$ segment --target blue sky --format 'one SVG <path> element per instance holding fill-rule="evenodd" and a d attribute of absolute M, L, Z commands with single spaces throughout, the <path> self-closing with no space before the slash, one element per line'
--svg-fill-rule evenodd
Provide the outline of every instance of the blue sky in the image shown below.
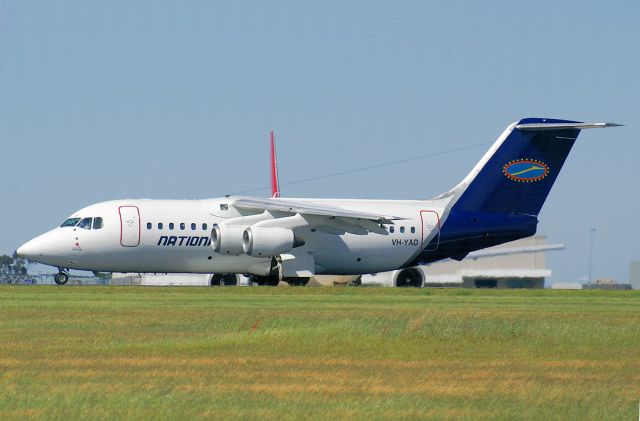
<path fill-rule="evenodd" d="M 621 122 L 625 128 L 586 131 L 581 135 L 540 216 L 539 232 L 568 247 L 547 257 L 556 282 L 571 282 L 586 275 L 590 229 L 596 227 L 594 276 L 627 280 L 629 260 L 640 260 L 640 200 L 638 194 L 640 59 L 640 3 L 633 1 L 593 2 L 499 1 L 403 2 L 201 1 L 4 1 L 0 3 L 0 137 L 2 147 L 0 253 L 11 253 L 20 244 L 59 223 L 74 210 L 95 202 L 119 198 L 206 198 L 268 185 L 268 132 L 276 129 L 282 183 L 494 140 L 510 122 L 526 117 L 544 117 Z M 485 146 L 459 152 L 306 183 L 283 186 L 284 195 L 294 197 L 429 198 L 455 185 L 484 153 Z"/>

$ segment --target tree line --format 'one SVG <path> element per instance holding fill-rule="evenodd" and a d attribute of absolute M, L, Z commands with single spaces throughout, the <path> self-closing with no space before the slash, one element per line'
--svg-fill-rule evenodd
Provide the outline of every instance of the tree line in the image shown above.
<path fill-rule="evenodd" d="M 5 255 L 0 256 L 0 274 L 22 275 L 26 275 L 29 263 L 26 259 L 20 257 L 14 252 L 11 256 Z"/>

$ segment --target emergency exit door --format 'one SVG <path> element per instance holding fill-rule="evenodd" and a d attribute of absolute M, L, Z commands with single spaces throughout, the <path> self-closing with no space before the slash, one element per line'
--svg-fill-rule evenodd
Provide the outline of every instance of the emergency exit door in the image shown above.
<path fill-rule="evenodd" d="M 123 247 L 137 247 L 140 243 L 140 216 L 139 209 L 135 206 L 120 206 L 119 210 L 121 226 L 121 231 L 120 242 Z"/>
<path fill-rule="evenodd" d="M 432 251 L 437 249 L 439 245 L 440 231 L 440 221 L 438 213 L 434 211 L 420 210 L 420 215 L 422 223 L 422 246 L 423 250 Z"/>

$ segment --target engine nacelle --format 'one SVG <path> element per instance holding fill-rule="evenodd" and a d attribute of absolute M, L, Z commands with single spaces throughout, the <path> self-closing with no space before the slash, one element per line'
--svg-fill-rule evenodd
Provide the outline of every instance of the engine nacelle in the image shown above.
<path fill-rule="evenodd" d="M 212 228 L 211 235 L 211 246 L 215 252 L 225 255 L 240 255 L 244 253 L 242 240 L 245 227 L 241 226 L 225 225 L 214 224 Z"/>
<path fill-rule="evenodd" d="M 424 287 L 425 280 L 424 277 L 424 273 L 419 268 L 415 267 L 407 268 L 398 271 L 395 277 L 394 283 L 396 287 L 415 287 L 420 288 Z"/>
<path fill-rule="evenodd" d="M 242 234 L 242 246 L 245 253 L 254 257 L 270 257 L 290 251 L 294 246 L 295 239 L 293 231 L 289 229 L 276 227 L 247 227 Z"/>
<path fill-rule="evenodd" d="M 425 285 L 425 273 L 421 267 L 411 267 L 398 270 L 368 274 L 362 275 L 360 279 L 361 285 L 368 286 L 403 287 L 415 287 L 420 288 Z"/>

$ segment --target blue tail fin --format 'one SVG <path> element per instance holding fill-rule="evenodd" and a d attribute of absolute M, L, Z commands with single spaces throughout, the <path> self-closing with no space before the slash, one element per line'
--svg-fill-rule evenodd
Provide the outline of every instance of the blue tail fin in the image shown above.
<path fill-rule="evenodd" d="M 529 118 L 512 124 L 505 131 L 474 169 L 453 191 L 458 197 L 453 207 L 457 211 L 527 215 L 534 216 L 538 215 L 581 129 L 612 126 L 611 122 L 590 124 L 564 120 Z"/>
<path fill-rule="evenodd" d="M 440 230 L 440 236 L 434 239 L 406 265 L 424 264 L 445 258 L 462 259 L 471 251 L 534 235 L 538 221 L 537 217 L 581 129 L 617 126 L 613 123 L 583 123 L 565 120 L 528 118 L 512 124 L 508 127 L 463 181 L 451 190 L 437 198 L 442 199 L 451 198 L 442 216 L 444 223 Z"/>

